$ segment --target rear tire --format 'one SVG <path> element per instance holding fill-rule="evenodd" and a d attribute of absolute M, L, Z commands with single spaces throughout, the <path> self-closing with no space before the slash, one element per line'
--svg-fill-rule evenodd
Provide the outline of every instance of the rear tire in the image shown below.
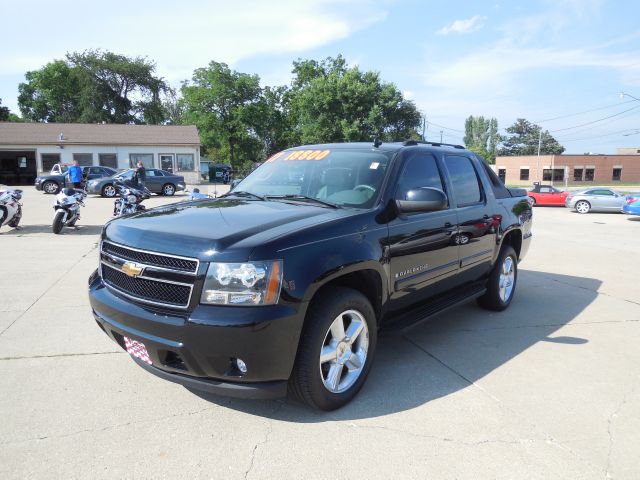
<path fill-rule="evenodd" d="M 591 206 L 588 201 L 580 200 L 575 204 L 575 208 L 578 213 L 583 214 L 587 214 L 591 210 Z"/>
<path fill-rule="evenodd" d="M 117 191 L 113 184 L 107 184 L 102 188 L 101 195 L 104 197 L 108 198 L 112 198 L 116 196 L 117 195 Z"/>
<path fill-rule="evenodd" d="M 64 225 L 63 226 L 64 211 L 60 210 L 58 210 L 55 215 L 54 218 L 52 225 L 53 233 L 58 235 L 61 231 Z"/>
<path fill-rule="evenodd" d="M 483 308 L 495 311 L 502 311 L 508 308 L 514 296 L 517 282 L 517 256 L 515 250 L 509 245 L 504 245 L 491 272 L 487 281 L 487 289 L 486 293 L 477 299 L 477 303 Z"/>
<path fill-rule="evenodd" d="M 353 399 L 365 382 L 372 363 L 377 341 L 377 325 L 375 313 L 368 299 L 358 291 L 341 287 L 330 287 L 323 291 L 313 302 L 309 309 L 300 341 L 295 365 L 289 381 L 290 390 L 300 400 L 313 408 L 329 411 L 342 407 Z"/>

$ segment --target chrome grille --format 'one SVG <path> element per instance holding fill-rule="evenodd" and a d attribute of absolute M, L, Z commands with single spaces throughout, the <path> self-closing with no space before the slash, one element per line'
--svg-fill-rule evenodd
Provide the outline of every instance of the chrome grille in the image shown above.
<path fill-rule="evenodd" d="M 155 266 L 193 273 L 197 273 L 198 264 L 198 260 L 144 251 L 114 244 L 110 242 L 104 241 L 102 246 L 103 252 L 112 254 L 123 259 L 131 261 L 138 262 L 151 266 Z"/>
<path fill-rule="evenodd" d="M 178 257 L 135 249 L 103 241 L 101 247 L 100 259 L 101 275 L 105 284 L 112 289 L 134 300 L 145 303 L 183 309 L 189 306 L 199 264 L 197 259 Z M 131 276 L 123 272 L 123 265 L 133 263 L 142 271 L 138 276 Z"/>

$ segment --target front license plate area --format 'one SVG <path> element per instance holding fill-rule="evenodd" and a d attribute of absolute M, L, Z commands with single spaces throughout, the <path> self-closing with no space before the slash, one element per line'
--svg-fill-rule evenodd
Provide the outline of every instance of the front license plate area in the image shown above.
<path fill-rule="evenodd" d="M 126 351 L 132 356 L 141 360 L 145 362 L 150 365 L 152 365 L 148 352 L 145 345 L 141 342 L 131 339 L 125 336 L 124 339 Z"/>

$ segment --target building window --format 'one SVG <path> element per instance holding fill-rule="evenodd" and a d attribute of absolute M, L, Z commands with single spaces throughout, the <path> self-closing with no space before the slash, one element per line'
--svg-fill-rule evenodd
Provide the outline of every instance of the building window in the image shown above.
<path fill-rule="evenodd" d="M 41 159 L 42 157 L 42 168 L 43 172 L 48 172 L 52 169 L 55 164 L 60 163 L 60 154 L 42 154 Z"/>
<path fill-rule="evenodd" d="M 93 154 L 89 153 L 74 153 L 73 156 L 73 161 L 77 160 L 80 166 L 92 166 L 93 164 Z"/>
<path fill-rule="evenodd" d="M 109 167 L 116 169 L 117 169 L 117 155 L 115 154 L 99 154 L 99 164 L 100 166 Z"/>
<path fill-rule="evenodd" d="M 130 154 L 130 167 L 133 168 L 136 166 L 138 161 L 141 160 L 143 165 L 146 169 L 149 168 L 154 168 L 154 154 Z"/>
<path fill-rule="evenodd" d="M 176 154 L 176 162 L 178 171 L 191 171 L 195 170 L 194 155 L 192 154 Z"/>
<path fill-rule="evenodd" d="M 621 179 L 622 168 L 613 168 L 613 172 L 612 179 L 614 181 L 620 181 Z"/>
<path fill-rule="evenodd" d="M 594 177 L 595 169 L 593 168 L 586 168 L 585 171 L 585 176 L 584 181 L 590 182 L 594 181 Z"/>
<path fill-rule="evenodd" d="M 553 169 L 543 169 L 543 181 L 560 181 L 564 180 L 564 168 L 555 168 Z"/>
<path fill-rule="evenodd" d="M 574 176 L 573 178 L 574 182 L 582 182 L 583 180 L 583 169 L 581 168 L 575 168 L 574 171 Z"/>
<path fill-rule="evenodd" d="M 523 181 L 528 181 L 529 179 L 529 169 L 527 168 L 528 169 L 521 168 L 520 171 L 520 180 Z"/>

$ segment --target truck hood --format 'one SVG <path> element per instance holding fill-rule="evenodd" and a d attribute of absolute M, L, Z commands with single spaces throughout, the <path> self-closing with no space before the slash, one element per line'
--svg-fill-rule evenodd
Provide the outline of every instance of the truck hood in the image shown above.
<path fill-rule="evenodd" d="M 311 205 L 286 203 L 279 201 L 259 201 L 221 198 L 217 199 L 178 203 L 152 209 L 145 212 L 113 220 L 106 225 L 103 234 L 103 239 L 135 248 L 198 258 L 202 260 L 245 261 L 254 247 L 272 238 L 335 218 L 341 211 Z"/>

